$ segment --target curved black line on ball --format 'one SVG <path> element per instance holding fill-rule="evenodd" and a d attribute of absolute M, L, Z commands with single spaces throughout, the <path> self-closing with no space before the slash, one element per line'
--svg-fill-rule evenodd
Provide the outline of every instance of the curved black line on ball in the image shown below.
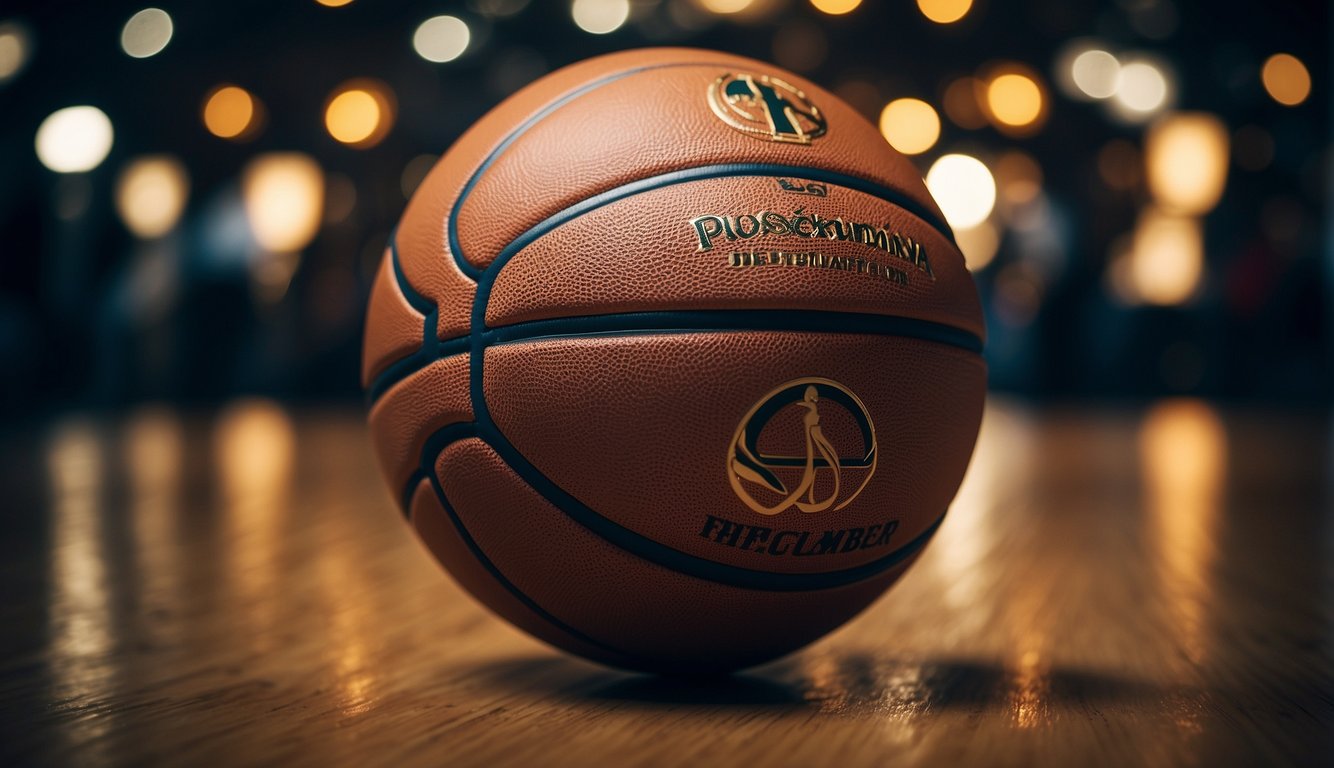
<path fill-rule="evenodd" d="M 797 166 L 761 164 L 725 164 L 705 166 L 662 174 L 614 188 L 554 214 L 528 230 L 506 246 L 478 280 L 469 339 L 486 330 L 484 312 L 494 280 L 505 263 L 530 243 L 560 225 L 595 209 L 630 196 L 677 184 L 704 179 L 743 176 L 797 176 L 856 189 L 902 208 L 917 217 L 953 242 L 953 235 L 948 226 L 901 192 L 860 178 L 841 173 Z M 390 243 L 395 279 L 410 305 L 427 315 L 424 324 L 423 347 L 408 358 L 398 361 L 376 377 L 369 388 L 368 399 L 372 403 L 394 383 L 442 356 L 440 347 L 465 338 L 457 337 L 441 341 L 436 338 L 438 308 L 427 298 L 416 292 L 407 280 L 399 263 L 395 233 Z M 899 335 L 925 338 L 980 352 L 983 342 L 974 334 L 947 325 L 897 317 L 902 328 L 924 329 L 936 325 L 941 331 L 893 333 Z M 645 313 L 625 313 L 600 317 L 635 317 Z M 772 310 L 792 317 L 800 310 Z M 759 312 L 764 310 L 717 310 L 733 312 Z M 696 314 L 702 311 L 682 310 L 681 315 Z M 460 350 L 450 346 L 447 354 L 457 354 Z M 556 319 L 542 322 L 559 323 L 570 319 Z M 819 328 L 824 332 L 837 331 L 832 328 Z M 477 309 L 483 310 L 479 321 Z M 858 313 L 828 313 L 854 315 Z"/>
<path fill-rule="evenodd" d="M 546 105 L 520 124 L 495 147 L 469 177 L 451 208 L 446 226 L 447 243 L 459 270 L 476 281 L 484 271 L 468 262 L 462 251 L 457 234 L 457 219 L 463 203 L 484 173 L 510 145 L 540 121 L 558 109 L 579 97 L 606 85 L 632 75 L 648 71 L 691 66 L 713 66 L 712 62 L 673 62 L 628 69 L 586 84 Z M 718 66 L 726 66 L 719 62 Z"/>
<path fill-rule="evenodd" d="M 451 443 L 470 438 L 477 438 L 475 425 L 471 423 L 455 423 L 438 430 L 432 434 L 423 453 L 422 464 L 410 480 L 404 495 L 405 503 L 404 507 L 405 515 L 409 515 L 411 498 L 422 478 L 428 480 L 443 510 L 461 539 L 474 557 L 497 582 L 526 607 L 541 618 L 561 631 L 588 645 L 601 649 L 618 659 L 628 660 L 634 658 L 623 651 L 591 637 L 562 621 L 546 610 L 506 577 L 475 541 L 447 497 L 434 467 L 434 462 L 441 452 Z"/>
<path fill-rule="evenodd" d="M 482 332 L 488 346 L 576 337 L 597 336 L 714 332 L 725 333 L 755 331 L 778 332 L 810 332 L 828 334 L 863 334 L 917 339 L 942 344 L 977 353 L 982 352 L 982 343 L 977 336 L 961 329 L 935 322 L 897 316 L 816 310 L 794 310 L 725 309 L 721 310 L 667 310 L 554 318 L 492 328 Z"/>

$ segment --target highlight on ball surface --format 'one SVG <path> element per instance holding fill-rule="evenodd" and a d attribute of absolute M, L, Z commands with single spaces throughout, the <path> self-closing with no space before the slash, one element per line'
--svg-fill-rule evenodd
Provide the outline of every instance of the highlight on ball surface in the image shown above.
<path fill-rule="evenodd" d="M 948 227 L 913 166 L 853 109 L 812 82 L 763 62 L 705 50 L 651 49 L 600 56 L 554 72 L 513 95 L 477 122 L 437 163 L 413 196 L 385 252 L 368 309 L 362 361 L 374 446 L 386 480 L 412 526 L 435 557 L 472 595 L 518 627 L 560 648 L 609 665 L 662 672 L 700 673 L 748 667 L 794 651 L 841 625 L 879 597 L 926 547 L 959 486 L 976 438 L 984 398 L 983 321 L 974 285 Z"/>

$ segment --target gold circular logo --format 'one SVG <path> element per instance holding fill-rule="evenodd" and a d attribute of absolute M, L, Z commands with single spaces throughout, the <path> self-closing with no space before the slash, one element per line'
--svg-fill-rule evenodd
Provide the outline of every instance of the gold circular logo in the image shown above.
<path fill-rule="evenodd" d="M 804 514 L 843 509 L 863 491 L 876 470 L 877 444 L 873 423 L 864 402 L 846 387 L 827 378 L 804 377 L 780 385 L 756 402 L 742 419 L 730 443 L 725 468 L 734 493 L 752 510 L 763 515 L 776 515 L 793 506 Z M 821 428 L 821 415 L 840 408 L 850 416 L 860 434 L 861 446 L 834 446 Z M 801 440 L 785 448 L 790 452 L 763 452 L 759 446 L 763 435 L 770 426 L 781 434 L 801 434 Z"/>
<path fill-rule="evenodd" d="M 803 92 L 783 80 L 765 75 L 754 75 L 742 73 L 730 73 L 720 76 L 708 89 L 708 99 L 711 109 L 723 122 L 739 131 L 755 137 L 780 142 L 808 144 L 826 133 L 827 126 L 821 111 L 809 101 Z"/>

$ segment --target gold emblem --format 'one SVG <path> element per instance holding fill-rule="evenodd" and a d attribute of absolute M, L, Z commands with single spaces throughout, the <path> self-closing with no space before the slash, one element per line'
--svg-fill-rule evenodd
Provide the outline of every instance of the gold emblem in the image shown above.
<path fill-rule="evenodd" d="M 873 424 L 865 404 L 845 386 L 826 378 L 806 377 L 783 383 L 755 403 L 742 419 L 730 443 L 726 464 L 728 479 L 738 498 L 757 514 L 776 515 L 793 506 L 804 514 L 843 509 L 861 493 L 875 472 L 878 450 Z M 821 416 L 835 409 L 843 409 L 860 432 L 861 444 L 856 452 L 847 452 L 855 446 L 843 446 L 843 453 L 823 434 Z M 799 453 L 764 453 L 758 445 L 767 428 L 773 425 L 774 439 L 790 433 L 798 418 L 803 438 L 792 447 L 805 446 Z"/>
<path fill-rule="evenodd" d="M 714 113 L 725 123 L 739 131 L 755 137 L 780 142 L 807 144 L 826 133 L 827 126 L 821 111 L 809 101 L 802 91 L 782 80 L 765 75 L 753 75 L 741 73 L 728 73 L 718 78 L 709 88 L 708 101 Z"/>

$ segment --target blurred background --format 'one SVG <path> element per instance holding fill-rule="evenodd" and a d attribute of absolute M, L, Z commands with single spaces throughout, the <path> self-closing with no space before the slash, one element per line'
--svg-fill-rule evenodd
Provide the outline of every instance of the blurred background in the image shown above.
<path fill-rule="evenodd" d="M 530 0 L 466 0 L 422 3 L 381 0 L 236 0 L 224 3 L 49 2 L 0 6 L 0 360 L 0 407 L 11 422 L 62 410 L 167 402 L 203 405 L 254 394 L 290 401 L 360 401 L 357 373 L 363 310 L 376 263 L 405 202 L 435 160 L 467 126 L 507 95 L 555 68 L 598 53 L 649 45 L 707 46 L 773 61 L 832 89 L 880 126 L 888 142 L 913 157 L 958 235 L 987 309 L 992 387 L 1024 397 L 1117 400 L 1172 395 L 1321 405 L 1330 402 L 1334 231 L 1329 228 L 1331 6 L 1320 0 L 1190 3 L 1179 0 Z"/>

